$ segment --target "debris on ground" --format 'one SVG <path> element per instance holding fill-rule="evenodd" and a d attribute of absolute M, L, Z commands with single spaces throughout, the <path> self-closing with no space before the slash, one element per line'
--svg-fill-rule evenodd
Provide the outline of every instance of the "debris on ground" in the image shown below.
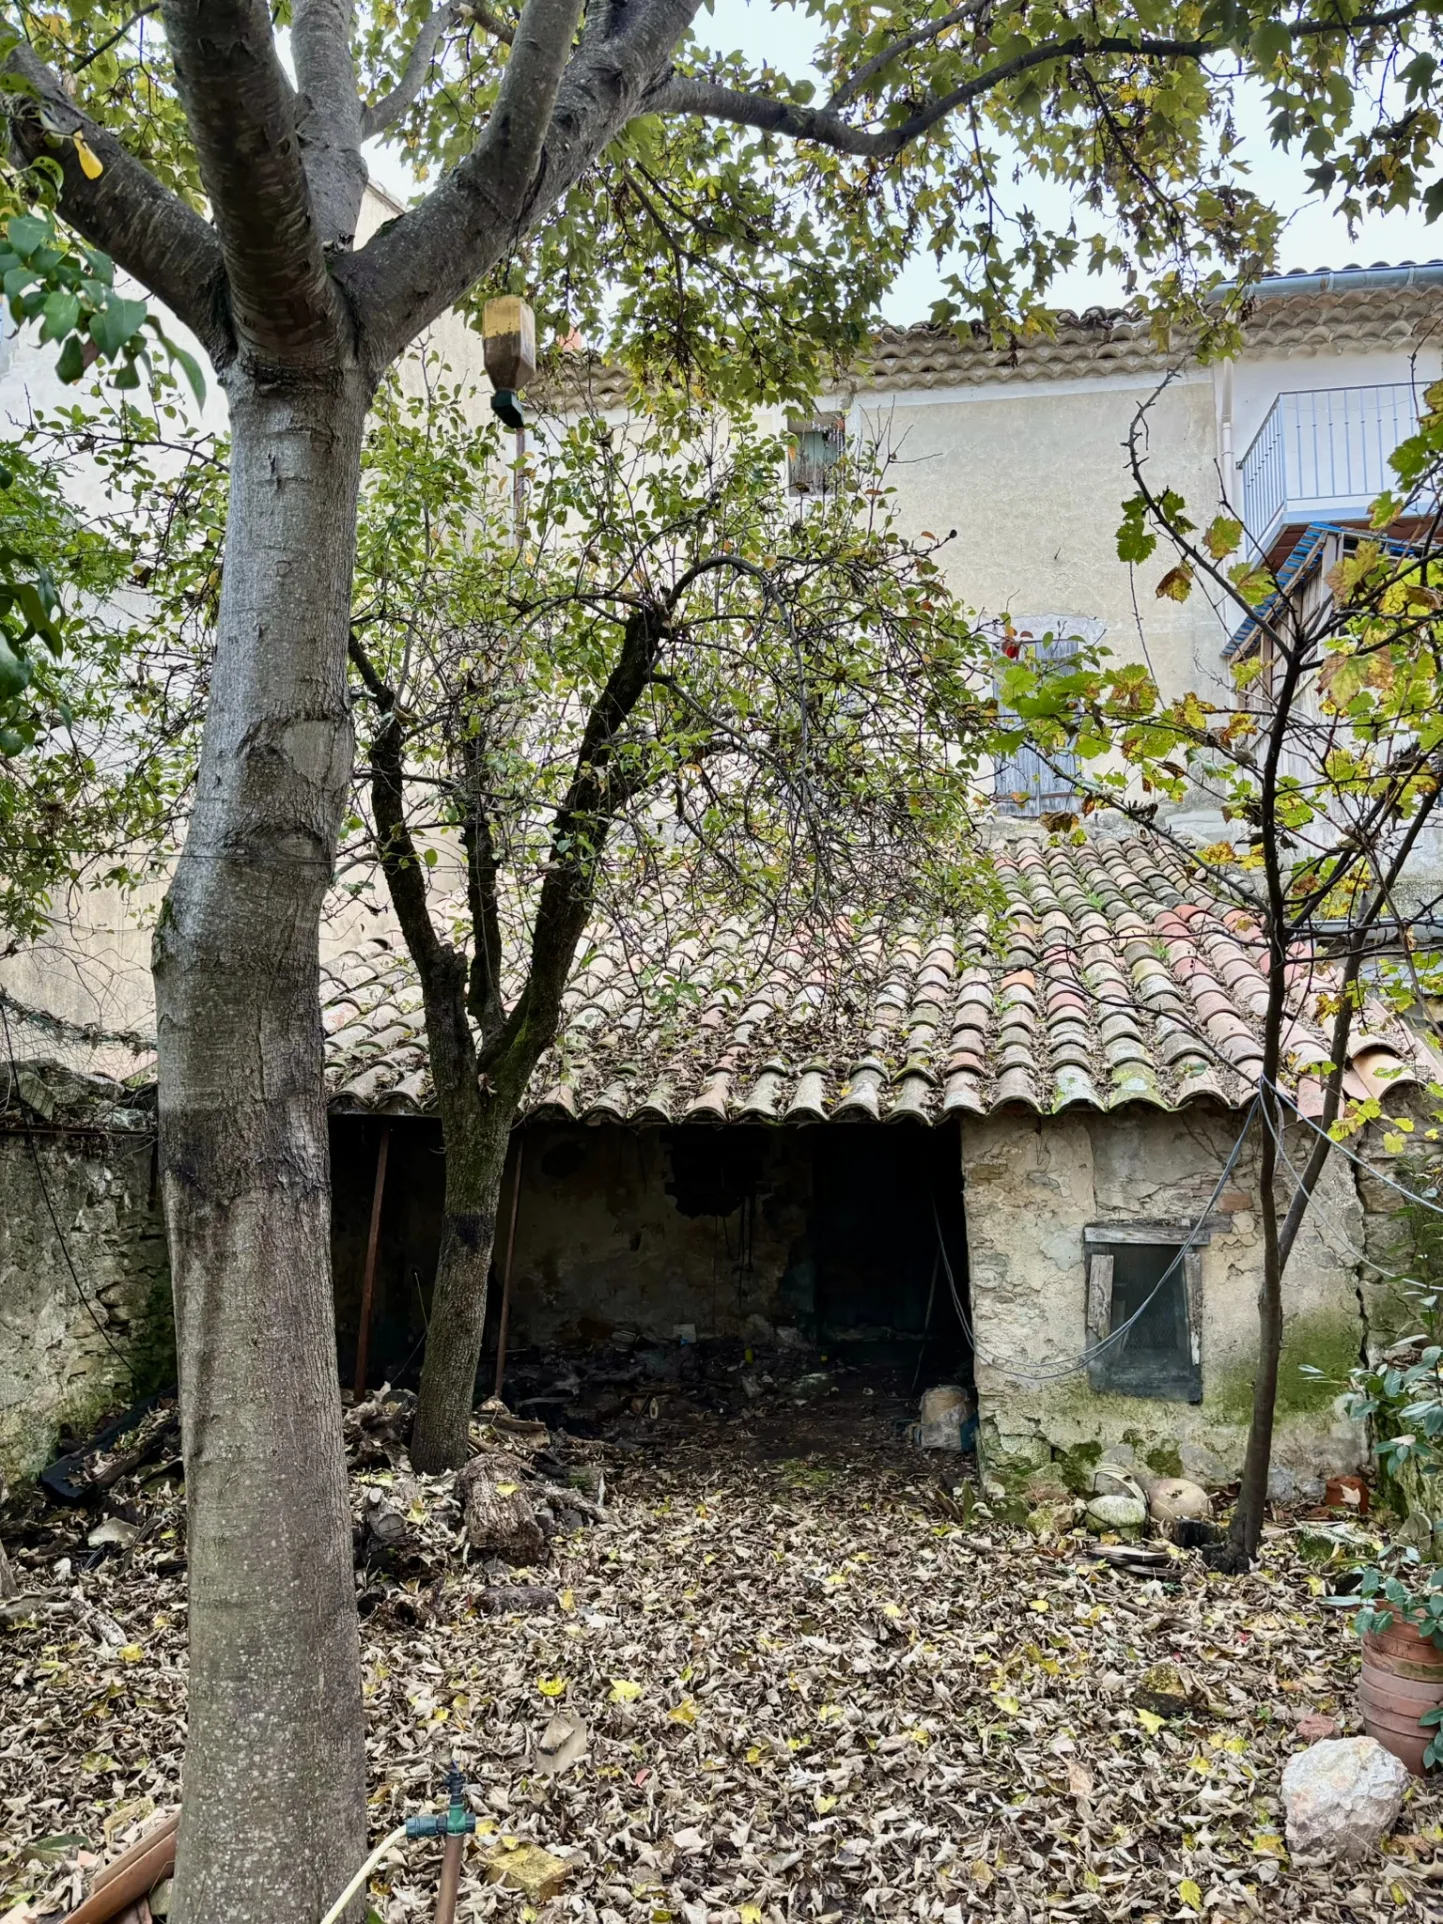
<path fill-rule="evenodd" d="M 1282 1775 L 1288 1849 L 1296 1853 L 1320 1853 L 1333 1860 L 1356 1861 L 1370 1856 L 1393 1828 L 1412 1779 L 1406 1766 L 1370 1736 L 1318 1741 L 1291 1759 Z"/>
<path fill-rule="evenodd" d="M 1286 1845 L 1282 1777 L 1317 1716 L 1354 1735 L 1359 1642 L 1325 1596 L 1342 1568 L 1304 1555 L 1296 1522 L 1280 1515 L 1253 1572 L 1223 1578 L 1176 1544 L 1095 1542 L 1076 1513 L 1044 1539 L 1002 1521 L 956 1455 L 927 1457 L 906 1440 L 918 1407 L 908 1377 L 867 1373 L 756 1332 L 747 1346 L 611 1346 L 600 1361 L 524 1358 L 505 1410 L 478 1411 L 472 1442 L 496 1483 L 513 1482 L 555 1525 L 532 1567 L 507 1565 L 469 1541 L 461 1477 L 415 1474 L 404 1446 L 414 1399 L 392 1388 L 346 1410 L 366 1700 L 372 1836 L 440 1801 L 451 1756 L 463 1766 L 484 1835 L 467 1858 L 459 1917 L 512 1924 L 549 1901 L 540 1924 L 834 1924 L 908 1918 L 923 1924 L 1141 1924 L 1200 1917 L 1208 1924 L 1429 1924 L 1443 1879 L 1443 1790 L 1415 1780 L 1393 1836 L 1339 1877 L 1326 1859 Z M 142 1820 L 178 1803 L 185 1714 L 184 1487 L 163 1452 L 78 1509 L 27 1492 L 0 1519 L 22 1607 L 0 1632 L 0 1913 L 48 1920 L 69 1912 Z M 416 1842 L 381 1868 L 369 1898 L 381 1924 L 417 1924 L 434 1911 L 437 1849 Z M 122 1505 L 140 1533 L 130 1547 L 87 1545 L 88 1532 Z M 526 1851 L 564 1867 L 564 1884 L 519 1882 Z M 790 1385 L 824 1367 L 836 1389 L 799 1404 Z"/>
<path fill-rule="evenodd" d="M 1086 1507 L 1087 1517 L 1094 1526 L 1104 1531 L 1138 1533 L 1147 1522 L 1147 1505 L 1140 1497 L 1117 1493 L 1096 1496 L 1089 1501 Z"/>
<path fill-rule="evenodd" d="M 1195 1482 L 1182 1478 L 1163 1477 L 1153 1480 L 1146 1491 L 1148 1512 L 1154 1522 L 1169 1525 L 1181 1520 L 1198 1520 L 1211 1518 L 1212 1512 L 1211 1499 L 1206 1489 Z"/>

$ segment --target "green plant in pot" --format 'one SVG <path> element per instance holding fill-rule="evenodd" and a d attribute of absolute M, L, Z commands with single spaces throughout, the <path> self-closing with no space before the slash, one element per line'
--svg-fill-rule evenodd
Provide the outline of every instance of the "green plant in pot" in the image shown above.
<path fill-rule="evenodd" d="M 1370 1423 L 1383 1486 L 1405 1518 L 1392 1543 L 1373 1561 L 1356 1565 L 1357 1587 L 1350 1598 L 1334 1600 L 1357 1608 L 1352 1622 L 1363 1641 L 1360 1699 L 1365 1730 L 1418 1774 L 1443 1762 L 1443 1570 L 1436 1555 L 1443 1439 L 1443 1351 L 1429 1327 L 1422 1336 L 1394 1346 L 1380 1361 L 1352 1372 L 1348 1412 Z M 1431 1292 L 1419 1304 L 1431 1321 L 1438 1300 Z"/>

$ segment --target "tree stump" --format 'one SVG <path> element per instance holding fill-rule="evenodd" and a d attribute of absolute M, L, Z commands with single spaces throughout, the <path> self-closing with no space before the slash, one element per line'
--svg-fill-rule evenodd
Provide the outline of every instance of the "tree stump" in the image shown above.
<path fill-rule="evenodd" d="M 457 1483 L 464 1495 L 465 1530 L 472 1547 L 514 1566 L 534 1565 L 544 1560 L 547 1543 L 532 1503 L 521 1481 L 519 1468 L 509 1459 L 480 1455 L 458 1472 Z"/>

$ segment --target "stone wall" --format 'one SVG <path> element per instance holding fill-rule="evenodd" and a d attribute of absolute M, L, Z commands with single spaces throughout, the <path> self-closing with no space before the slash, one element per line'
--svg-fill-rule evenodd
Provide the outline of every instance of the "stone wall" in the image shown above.
<path fill-rule="evenodd" d="M 82 1432 L 103 1413 L 174 1378 L 168 1262 L 160 1210 L 152 1195 L 152 1141 L 147 1135 L 81 1134 L 0 1132 L 0 1468 L 13 1477 L 33 1473 L 48 1460 L 62 1423 Z M 77 1277 L 72 1277 L 63 1249 L 68 1249 Z"/>
<path fill-rule="evenodd" d="M 1102 1455 L 1208 1481 L 1227 1480 L 1240 1470 L 1250 1410 L 1263 1248 L 1257 1215 L 1256 1137 L 1251 1141 L 1219 1200 L 1211 1237 L 1201 1249 L 1201 1402 L 1191 1403 L 1097 1391 L 1085 1374 L 1052 1375 L 1080 1357 L 1087 1345 L 1085 1229 L 1090 1225 L 1151 1220 L 1191 1223 L 1201 1216 L 1235 1139 L 1240 1116 L 1194 1109 L 1182 1115 L 1132 1112 L 1110 1116 L 1002 1117 L 965 1126 L 963 1156 L 979 1398 L 986 1470 L 1010 1483 L 1037 1471 L 1076 1480 Z M 1327 1475 L 1358 1467 L 1364 1454 L 1361 1432 L 1338 1408 L 1339 1389 L 1366 1336 L 1355 1252 L 1364 1246 L 1364 1218 L 1347 1160 L 1333 1157 L 1288 1267 L 1274 1484 L 1280 1493 L 1313 1491 Z M 1299 1139 L 1287 1152 L 1299 1166 L 1307 1145 Z M 1301 1373 L 1303 1362 L 1326 1372 L 1322 1382 Z"/>

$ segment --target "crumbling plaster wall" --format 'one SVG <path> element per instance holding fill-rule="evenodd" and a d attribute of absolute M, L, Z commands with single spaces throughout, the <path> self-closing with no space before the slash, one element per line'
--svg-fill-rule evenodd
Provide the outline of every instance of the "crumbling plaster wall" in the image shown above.
<path fill-rule="evenodd" d="M 795 1131 L 764 1131 L 749 1240 L 749 1264 L 741 1264 L 740 1214 L 686 1213 L 679 1206 L 667 1132 L 556 1127 L 528 1131 L 513 1275 L 513 1341 L 518 1345 L 606 1340 L 617 1327 L 669 1340 L 678 1325 L 693 1324 L 699 1337 L 741 1335 L 749 1315 L 797 1325 L 810 1315 L 813 1278 L 807 1240 L 811 1169 Z M 721 1132 L 704 1131 L 700 1136 L 712 1153 L 720 1153 Z"/>
<path fill-rule="evenodd" d="M 148 1136 L 80 1135 L 0 1134 L 0 1467 L 12 1477 L 31 1474 L 47 1461 L 62 1422 L 81 1429 L 110 1406 L 164 1382 L 172 1346 L 169 1273 L 162 1219 L 152 1196 L 152 1144 Z M 92 1311 L 81 1302 L 46 1203 L 45 1190 Z"/>
<path fill-rule="evenodd" d="M 1086 1347 L 1086 1266 L 1083 1231 L 1090 1224 L 1147 1221 L 1190 1223 L 1202 1215 L 1236 1137 L 1241 1116 L 1195 1108 L 1181 1115 L 1129 1111 L 1111 1116 L 999 1117 L 965 1126 L 962 1146 L 984 1471 L 1013 1485 L 1052 1471 L 1076 1478 L 1100 1455 L 1217 1482 L 1235 1476 L 1241 1467 L 1251 1402 L 1263 1246 L 1257 1214 L 1257 1138 L 1252 1136 L 1214 1211 L 1222 1220 L 1202 1250 L 1202 1402 L 1194 1404 L 1095 1392 L 1083 1372 L 1040 1383 L 1008 1374 L 1008 1368 L 1044 1376 L 1079 1357 Z M 1361 1431 L 1339 1410 L 1339 1382 L 1359 1353 L 1364 1334 L 1355 1253 L 1363 1245 L 1364 1221 L 1348 1162 L 1331 1158 L 1284 1281 L 1286 1326 L 1273 1476 L 1278 1491 L 1312 1491 L 1328 1475 L 1358 1467 L 1364 1455 Z M 1301 1362 L 1326 1371 L 1327 1384 L 1302 1375 Z M 1296 1166 L 1307 1148 L 1301 1140 L 1287 1149 Z"/>

